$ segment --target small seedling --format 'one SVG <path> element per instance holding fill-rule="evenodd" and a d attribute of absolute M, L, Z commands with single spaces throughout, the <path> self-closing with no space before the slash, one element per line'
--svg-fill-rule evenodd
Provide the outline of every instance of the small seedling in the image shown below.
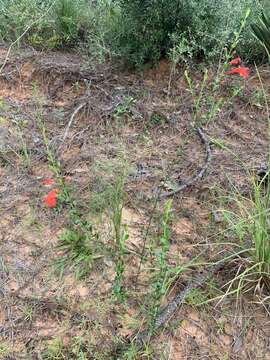
<path fill-rule="evenodd" d="M 148 123 L 148 127 L 151 128 L 158 126 L 163 126 L 167 121 L 166 117 L 162 114 L 157 112 L 153 112 L 151 115 Z"/>
<path fill-rule="evenodd" d="M 0 357 L 1 359 L 5 359 L 9 355 L 11 351 L 11 347 L 9 343 L 4 341 L 0 341 Z"/>
<path fill-rule="evenodd" d="M 58 337 L 55 337 L 51 343 L 47 344 L 46 349 L 43 353 L 41 357 L 45 360 L 59 360 L 64 358 L 64 345 L 62 339 Z"/>
<path fill-rule="evenodd" d="M 32 306 L 30 305 L 26 305 L 23 309 L 23 313 L 24 321 L 29 321 L 30 323 L 33 319 L 34 315 L 34 311 Z"/>
<path fill-rule="evenodd" d="M 176 153 L 177 157 L 179 157 L 183 156 L 184 151 L 183 150 L 181 147 L 179 147 L 176 149 Z"/>
<path fill-rule="evenodd" d="M 131 108 L 135 103 L 136 101 L 133 97 L 127 96 L 128 97 L 124 97 L 123 101 L 114 109 L 113 113 L 113 117 L 116 118 L 122 117 L 122 116 L 130 114 Z"/>

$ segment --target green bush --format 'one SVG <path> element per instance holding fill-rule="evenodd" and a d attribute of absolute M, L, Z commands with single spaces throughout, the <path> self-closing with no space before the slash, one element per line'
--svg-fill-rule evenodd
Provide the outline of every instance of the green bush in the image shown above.
<path fill-rule="evenodd" d="M 255 23 L 264 8 L 266 15 L 270 13 L 269 0 L 225 0 L 221 1 L 213 0 L 101 0 L 94 1 L 80 0 L 0 0 L 0 40 L 9 41 L 14 40 L 31 26 L 22 40 L 34 46 L 44 48 L 54 48 L 65 46 L 79 45 L 89 57 L 102 61 L 107 58 L 118 58 L 134 66 L 140 66 L 147 62 L 156 62 L 163 56 L 172 54 L 179 61 L 193 59 L 215 59 L 219 57 L 222 50 L 225 46 L 229 46 L 248 8 L 252 9 L 247 24 L 241 35 L 238 51 L 245 59 L 253 61 L 262 56 L 263 50 L 258 40 L 253 36 L 250 24 Z"/>
<path fill-rule="evenodd" d="M 159 59 L 161 55 L 166 53 L 170 47 L 170 36 L 177 27 L 182 14 L 182 2 L 177 0 L 165 1 L 167 0 L 148 0 L 144 1 L 138 0 L 120 0 L 121 15 L 118 20 L 119 22 L 116 36 L 115 37 L 116 41 L 115 45 L 120 50 L 121 56 L 129 62 L 139 66 L 147 61 L 151 61 Z"/>
<path fill-rule="evenodd" d="M 7 0 L 0 0 L 0 37 L 2 40 L 11 41 L 17 39 L 28 27 L 32 23 L 41 15 L 44 9 L 44 5 L 40 4 L 35 0 L 15 0 L 11 1 Z"/>
<path fill-rule="evenodd" d="M 45 48 L 53 48 L 74 43 L 86 30 L 88 26 L 87 18 L 89 5 L 86 0 L 49 0 L 45 1 L 35 0 L 0 0 L 0 38 L 5 41 L 13 41 L 19 37 L 25 30 L 29 28 L 23 40 L 34 46 Z"/>
<path fill-rule="evenodd" d="M 124 59 L 134 65 L 141 65 L 148 61 L 155 61 L 170 51 L 173 47 L 177 47 L 180 57 L 196 57 L 210 59 L 218 57 L 224 46 L 229 46 L 235 32 L 239 29 L 241 20 L 245 15 L 247 9 L 251 8 L 251 15 L 243 32 L 240 41 L 240 53 L 251 59 L 262 54 L 261 50 L 253 36 L 249 24 L 261 11 L 264 5 L 258 0 L 225 0 L 221 2 L 217 0 L 172 0 L 168 1 L 162 0 L 119 0 L 119 5 L 121 9 L 121 15 L 118 19 L 118 25 L 115 29 L 115 40 L 114 45 Z"/>

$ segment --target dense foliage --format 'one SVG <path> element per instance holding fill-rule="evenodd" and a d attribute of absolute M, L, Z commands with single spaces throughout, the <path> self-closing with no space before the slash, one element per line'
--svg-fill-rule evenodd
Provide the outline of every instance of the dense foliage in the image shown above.
<path fill-rule="evenodd" d="M 259 22 L 254 24 L 252 24 L 252 29 L 255 35 L 265 48 L 268 54 L 269 57 L 270 55 L 270 18 L 268 17 L 264 14 L 262 14 L 262 15 Z"/>
<path fill-rule="evenodd" d="M 198 57 L 209 58 L 214 58 L 220 55 L 221 48 L 225 46 L 229 46 L 234 36 L 234 32 L 238 30 L 241 22 L 248 8 L 251 8 L 251 15 L 248 20 L 247 25 L 243 32 L 240 43 L 240 52 L 246 56 L 253 59 L 261 54 L 261 49 L 252 35 L 249 24 L 255 18 L 260 14 L 264 4 L 256 0 L 240 0 L 237 2 L 230 0 L 223 1 L 211 0 L 202 1 L 198 0 L 171 0 L 170 2 L 161 0 L 148 0 L 144 1 L 136 0 L 120 0 L 122 10 L 121 17 L 122 28 L 119 35 L 119 47 L 122 56 L 134 63 L 143 63 L 148 60 L 154 60 L 162 55 L 175 46 L 177 47 L 178 55 L 183 59 Z"/>
<path fill-rule="evenodd" d="M 53 49 L 63 46 L 72 46 L 80 44 L 83 49 L 88 51 L 89 55 L 102 59 L 108 56 L 118 58 L 133 65 L 141 65 L 149 61 L 155 61 L 164 55 L 170 54 L 173 48 L 181 62 L 196 58 L 212 59 L 218 57 L 225 46 L 229 46 L 248 8 L 251 12 L 239 43 L 239 53 L 247 59 L 254 60 L 262 57 L 264 50 L 252 32 L 250 24 L 256 22 L 262 11 L 269 12 L 267 2 L 260 0 L 240 0 L 236 2 L 232 0 L 169 0 L 100 0 L 96 1 L 78 0 L 0 0 L 0 38 L 5 41 L 12 41 L 28 29 L 22 40 L 36 47 Z"/>

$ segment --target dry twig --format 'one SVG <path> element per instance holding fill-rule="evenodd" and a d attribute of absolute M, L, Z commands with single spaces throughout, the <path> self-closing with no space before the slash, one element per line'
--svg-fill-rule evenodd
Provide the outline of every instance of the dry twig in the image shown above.
<path fill-rule="evenodd" d="M 154 325 L 154 333 L 158 330 L 165 324 L 170 320 L 175 312 L 183 302 L 186 297 L 191 291 L 200 287 L 211 277 L 218 271 L 222 269 L 226 262 L 222 260 L 212 266 L 208 269 L 204 271 L 199 273 L 184 289 L 177 293 L 173 300 L 169 302 L 167 306 L 165 307 L 157 318 Z M 141 349 L 145 343 L 149 342 L 151 338 L 152 334 L 148 330 L 144 330 L 135 335 L 132 336 L 131 340 L 135 342 L 137 348 Z"/>
<path fill-rule="evenodd" d="M 82 103 L 78 106 L 77 107 L 73 112 L 71 116 L 70 120 L 66 128 L 62 139 L 61 144 L 59 147 L 60 148 L 62 144 L 64 144 L 65 141 L 68 135 L 69 131 L 70 128 L 74 120 L 76 115 L 78 114 L 81 109 L 87 105 L 87 102 L 84 102 Z"/>
<path fill-rule="evenodd" d="M 205 146 L 206 150 L 206 158 L 205 163 L 201 169 L 197 172 L 197 174 L 183 184 L 171 191 L 166 192 L 161 195 L 161 198 L 172 196 L 186 189 L 191 186 L 203 177 L 212 159 L 212 154 L 210 145 L 207 136 L 206 136 L 201 128 L 197 128 L 196 130 L 202 142 Z"/>

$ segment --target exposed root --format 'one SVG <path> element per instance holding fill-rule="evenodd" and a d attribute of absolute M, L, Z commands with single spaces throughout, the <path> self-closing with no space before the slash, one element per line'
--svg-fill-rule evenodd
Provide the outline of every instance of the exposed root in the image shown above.
<path fill-rule="evenodd" d="M 36 66 L 36 72 L 44 76 L 48 75 L 51 77 L 65 76 L 70 81 L 91 81 L 92 84 L 97 84 L 107 80 L 112 76 L 108 68 L 106 72 L 103 66 L 102 72 L 97 69 L 93 70 L 86 66 L 83 66 L 81 62 L 76 61 L 76 59 L 64 59 L 60 58 L 60 59 L 55 56 L 51 57 L 51 59 L 48 55 L 46 59 L 42 58 L 38 58 L 35 62 Z"/>
<path fill-rule="evenodd" d="M 183 184 L 178 187 L 174 190 L 163 193 L 160 197 L 163 198 L 167 197 L 172 196 L 186 189 L 191 186 L 203 177 L 210 163 L 212 158 L 212 154 L 210 145 L 207 137 L 203 131 L 199 126 L 196 130 L 202 142 L 205 146 L 206 152 L 206 158 L 205 163 L 201 169 L 197 172 L 197 174 Z"/>

